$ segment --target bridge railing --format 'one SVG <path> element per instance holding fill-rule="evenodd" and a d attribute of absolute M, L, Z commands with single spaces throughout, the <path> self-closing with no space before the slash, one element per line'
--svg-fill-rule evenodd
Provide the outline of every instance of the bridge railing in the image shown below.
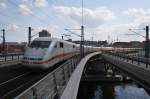
<path fill-rule="evenodd" d="M 141 85 L 148 90 L 150 90 L 150 79 L 149 81 L 150 75 L 149 76 L 150 72 L 149 67 L 148 69 L 146 68 L 145 67 L 143 64 L 138 65 L 138 64 L 135 60 L 132 64 L 131 60 L 124 59 L 124 58 L 108 54 L 103 54 L 102 57 L 103 57 L 105 61 L 110 62 L 108 63 L 113 64 L 114 67 L 117 68 L 122 71 L 126 75 L 130 77 Z"/>
<path fill-rule="evenodd" d="M 26 90 L 14 99 L 59 99 L 59 98 L 61 95 L 67 84 L 72 73 L 76 67 L 78 62 L 79 62 L 80 58 L 81 57 L 76 56 L 74 57 L 73 57 L 63 64 L 58 68 L 46 76 L 35 84 Z"/>
<path fill-rule="evenodd" d="M 14 61 L 17 61 L 22 59 L 23 57 L 23 53 L 11 53 L 7 54 L 0 54 L 0 62 Z"/>
<path fill-rule="evenodd" d="M 106 54 L 114 56 L 123 61 L 129 62 L 130 60 L 130 63 L 136 64 L 133 62 L 136 62 L 137 64 L 138 65 L 145 64 L 146 67 L 146 64 L 150 65 L 150 59 L 148 59 L 148 62 L 146 58 L 142 57 L 138 56 L 140 55 L 136 56 L 128 55 L 129 54 L 118 53 L 106 52 L 108 53 L 104 53 Z"/>

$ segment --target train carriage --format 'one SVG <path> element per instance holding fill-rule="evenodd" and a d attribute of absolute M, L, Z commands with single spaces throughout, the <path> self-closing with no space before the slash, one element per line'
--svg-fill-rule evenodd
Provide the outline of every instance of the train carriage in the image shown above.
<path fill-rule="evenodd" d="M 79 54 L 79 45 L 66 41 L 61 40 L 56 38 L 42 37 L 38 37 L 40 38 L 37 38 L 31 42 L 31 43 L 27 48 L 24 55 L 23 59 L 22 64 L 30 68 L 39 68 L 44 69 L 48 68 L 61 61 L 73 56 L 77 54 Z"/>
<path fill-rule="evenodd" d="M 51 67 L 55 64 L 61 61 L 71 57 L 75 55 L 80 54 L 80 46 L 77 44 L 66 41 L 60 39 L 47 37 L 41 37 L 34 39 L 31 43 L 26 49 L 23 59 L 22 64 L 27 67 L 30 68 L 46 69 Z M 84 53 L 88 53 L 98 51 L 117 51 L 132 50 L 136 48 L 122 48 L 104 47 L 98 47 L 84 46 Z"/>

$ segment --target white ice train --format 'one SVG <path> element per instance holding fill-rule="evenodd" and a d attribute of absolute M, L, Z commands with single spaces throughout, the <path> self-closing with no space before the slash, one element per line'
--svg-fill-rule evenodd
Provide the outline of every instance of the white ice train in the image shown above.
<path fill-rule="evenodd" d="M 27 47 L 25 52 L 24 55 L 23 59 L 22 64 L 27 67 L 32 68 L 46 69 L 53 66 L 55 64 L 61 61 L 78 54 L 80 53 L 79 49 L 79 45 L 77 44 L 62 40 L 56 38 L 44 37 L 41 37 L 34 39 L 28 47 Z M 85 52 L 90 51 L 90 47 L 85 47 Z M 97 49 L 96 47 L 94 50 Z"/>
<path fill-rule="evenodd" d="M 44 37 L 40 37 L 35 39 L 34 39 L 28 47 L 27 47 L 25 52 L 24 55 L 22 63 L 23 65 L 29 68 L 46 69 L 53 66 L 55 64 L 61 61 L 71 57 L 75 55 L 80 54 L 80 46 L 77 44 L 62 40 L 56 38 Z M 102 50 L 111 50 L 114 48 L 110 47 L 94 47 L 87 46 L 83 47 L 85 48 L 84 52 L 86 53 L 88 52 Z"/>

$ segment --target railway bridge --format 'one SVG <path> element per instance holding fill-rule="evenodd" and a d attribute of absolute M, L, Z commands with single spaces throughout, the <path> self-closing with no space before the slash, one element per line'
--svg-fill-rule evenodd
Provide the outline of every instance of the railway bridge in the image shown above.
<path fill-rule="evenodd" d="M 28 82 L 23 85 L 24 82 L 18 82 L 20 83 L 19 88 L 17 87 L 16 89 L 10 90 L 1 97 L 0 98 L 4 99 L 12 97 L 15 97 L 15 99 L 77 99 L 79 89 L 81 80 L 82 81 L 110 81 L 117 81 L 121 79 L 119 78 L 113 77 L 113 76 L 108 78 L 100 75 L 96 75 L 92 76 L 88 74 L 86 74 L 86 69 L 88 68 L 88 70 L 92 70 L 92 69 L 87 67 L 87 64 L 87 63 L 92 62 L 93 65 L 95 60 L 102 61 L 105 69 L 109 69 L 106 67 L 111 66 L 112 72 L 114 68 L 116 68 L 124 72 L 126 76 L 129 76 L 145 88 L 149 90 L 150 90 L 150 83 L 149 78 L 150 80 L 150 76 L 149 62 L 147 64 L 146 62 L 144 58 L 126 56 L 125 54 L 111 53 L 94 52 L 87 55 L 81 60 L 80 61 L 79 56 L 72 57 L 72 58 L 62 63 L 59 67 L 54 69 L 53 71 L 45 73 L 45 74 L 38 75 L 38 77 L 33 74 L 31 73 L 33 75 L 34 75 L 33 78 L 38 78 L 32 82 Z M 16 77 L 16 78 L 8 80 L 8 82 L 5 82 L 0 84 L 0 88 L 5 88 L 5 85 L 9 84 L 9 81 L 20 80 L 22 79 L 21 76 L 19 75 L 21 77 Z M 30 74 L 29 76 L 30 72 L 25 72 L 25 74 L 22 74 L 23 78 L 27 77 L 25 81 L 32 79 L 31 75 Z M 8 85 L 12 87 L 13 84 Z M 29 88 L 29 85 L 33 85 L 31 86 Z M 148 64 L 148 67 L 145 66 Z M 24 70 L 27 71 L 29 70 Z M 39 76 L 41 77 L 40 79 Z"/>

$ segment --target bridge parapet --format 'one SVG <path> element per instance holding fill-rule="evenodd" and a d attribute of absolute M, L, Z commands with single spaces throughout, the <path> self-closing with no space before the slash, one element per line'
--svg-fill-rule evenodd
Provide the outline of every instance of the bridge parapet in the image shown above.
<path fill-rule="evenodd" d="M 9 54 L 0 54 L 0 69 L 2 67 L 9 66 L 14 64 L 18 64 L 22 59 L 23 57 L 23 53 L 13 53 Z"/>
<path fill-rule="evenodd" d="M 11 53 L 9 54 L 0 54 L 0 62 L 4 62 L 11 61 L 18 60 L 22 59 L 23 55 L 23 53 Z"/>
<path fill-rule="evenodd" d="M 77 97 L 77 96 L 79 85 L 82 75 L 85 65 L 90 58 L 98 54 L 101 54 L 101 52 L 95 52 L 93 53 L 92 53 L 86 56 L 82 59 L 73 73 L 70 79 L 69 80 L 69 81 L 60 99 L 76 99 Z"/>
<path fill-rule="evenodd" d="M 77 94 L 80 81 L 84 67 L 86 63 L 89 59 L 95 55 L 100 54 L 100 52 L 96 52 L 91 54 L 90 54 L 86 56 L 82 60 L 78 65 L 78 63 L 80 60 L 80 56 L 78 57 L 74 57 L 66 62 L 58 68 L 50 73 L 42 79 L 32 86 L 16 97 L 14 98 L 17 99 L 76 99 Z"/>
<path fill-rule="evenodd" d="M 123 61 L 129 62 L 133 64 L 138 63 L 136 64 L 140 66 L 141 64 L 141 66 L 145 65 L 146 67 L 147 64 L 150 65 L 150 59 L 146 60 L 148 59 L 144 57 L 140 57 L 139 55 L 134 56 L 136 55 L 130 55 L 122 53 L 114 53 L 110 52 L 105 54 L 113 56 Z M 147 67 L 148 67 L 148 66 L 147 65 Z"/>
<path fill-rule="evenodd" d="M 15 98 L 16 99 L 58 99 L 61 95 L 72 73 L 76 67 L 78 62 L 79 62 L 80 57 L 78 56 L 76 56 L 70 59 L 55 70 L 50 73 L 42 79 L 26 90 Z"/>
<path fill-rule="evenodd" d="M 102 55 L 105 60 L 110 63 L 117 68 L 118 68 L 124 72 L 129 76 L 133 78 L 133 79 L 141 84 L 141 85 L 149 90 L 150 90 L 150 79 L 149 81 L 150 77 L 150 69 L 145 67 L 143 64 L 139 65 L 138 66 L 138 62 L 136 61 L 133 62 L 133 60 L 129 60 L 127 57 L 127 59 L 123 57 L 117 56 L 110 54 L 112 55 L 108 54 L 104 54 Z"/>

